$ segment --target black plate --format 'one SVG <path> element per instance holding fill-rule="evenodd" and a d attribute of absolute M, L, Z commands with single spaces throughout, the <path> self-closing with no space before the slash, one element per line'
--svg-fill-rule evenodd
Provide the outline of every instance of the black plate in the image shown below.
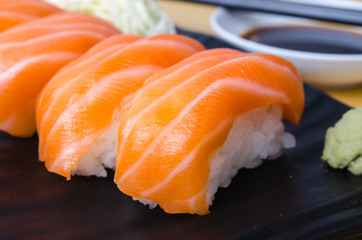
<path fill-rule="evenodd" d="M 209 215 L 203 216 L 181 214 L 177 215 L 166 214 L 159 208 L 151 210 L 121 193 L 113 182 L 113 175 L 110 171 L 108 178 L 85 177 L 73 177 L 71 181 L 66 181 L 63 177 L 47 172 L 43 164 L 37 160 L 37 138 L 17 139 L 0 132 L 0 239 L 236 239 L 339 239 L 360 233 L 362 228 L 362 177 L 357 177 L 344 170 L 336 170 L 329 167 L 320 159 L 322 152 L 326 129 L 335 123 L 348 108 L 306 85 L 306 107 L 304 116 L 298 129 L 287 123 L 287 129 L 297 137 L 297 147 L 288 151 L 280 158 L 271 162 L 266 162 L 259 168 L 252 170 L 241 170 L 229 188 L 219 190 Z M 211 37 L 187 32 L 181 32 L 200 40 L 208 47 L 231 47 L 226 44 Z"/>

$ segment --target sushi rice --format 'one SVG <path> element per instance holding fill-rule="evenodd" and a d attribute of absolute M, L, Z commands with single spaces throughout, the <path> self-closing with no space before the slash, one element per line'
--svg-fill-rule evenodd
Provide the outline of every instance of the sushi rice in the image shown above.
<path fill-rule="evenodd" d="M 107 173 L 106 169 L 115 169 L 116 149 L 117 146 L 118 128 L 120 121 L 116 121 L 112 126 L 92 144 L 86 152 L 81 155 L 79 159 L 72 168 L 71 175 L 79 175 L 90 176 L 94 175 L 98 177 L 106 177 Z"/>
<path fill-rule="evenodd" d="M 282 121 L 283 109 L 282 105 L 278 104 L 272 104 L 251 111 L 238 117 L 235 121 L 223 145 L 210 160 L 210 166 L 209 183 L 207 197 L 208 204 L 211 205 L 218 188 L 221 187 L 225 188 L 229 186 L 231 180 L 241 168 L 253 168 L 257 167 L 265 160 L 272 160 L 278 158 L 284 149 L 295 147 L 296 141 L 293 135 L 284 131 L 284 126 Z M 117 121 L 92 145 L 88 151 L 82 155 L 72 170 L 72 174 L 89 176 L 94 175 L 101 177 L 107 177 L 106 168 L 115 169 L 115 164 L 118 129 L 120 121 Z M 152 208 L 156 207 L 158 203 L 145 199 L 132 198 Z"/>
<path fill-rule="evenodd" d="M 279 104 L 272 104 L 251 111 L 238 117 L 235 121 L 223 145 L 210 160 L 210 165 L 209 184 L 207 194 L 207 202 L 211 207 L 215 194 L 219 187 L 227 188 L 230 184 L 232 179 L 237 173 L 240 168 L 254 168 L 259 166 L 265 160 L 273 160 L 279 157 L 284 149 L 293 148 L 296 144 L 295 137 L 291 134 L 284 131 L 284 125 L 282 121 L 283 107 Z M 132 198 L 152 208 L 156 207 L 158 203 L 145 199 Z"/>
<path fill-rule="evenodd" d="M 279 104 L 273 104 L 256 109 L 238 117 L 234 123 L 222 147 L 210 161 L 211 167 L 210 166 L 209 184 L 207 196 L 207 202 L 211 206 L 215 194 L 219 186 L 224 188 L 228 187 L 232 179 L 237 173 L 240 168 L 254 168 L 259 166 L 263 160 L 273 160 L 277 158 L 281 155 L 283 148 L 287 149 L 296 146 L 296 141 L 293 135 L 284 131 L 284 126 L 282 122 L 283 107 Z"/>

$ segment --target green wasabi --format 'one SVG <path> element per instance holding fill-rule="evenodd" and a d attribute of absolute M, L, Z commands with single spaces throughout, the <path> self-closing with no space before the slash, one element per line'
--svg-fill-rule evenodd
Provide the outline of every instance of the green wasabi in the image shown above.
<path fill-rule="evenodd" d="M 325 140 L 325 144 L 323 152 L 322 159 L 328 163 L 331 167 L 336 168 L 347 168 L 352 173 L 356 175 L 362 175 L 362 108 L 355 108 L 357 109 L 352 109 L 346 112 L 343 116 L 335 125 L 335 126 L 328 129 L 326 135 Z"/>

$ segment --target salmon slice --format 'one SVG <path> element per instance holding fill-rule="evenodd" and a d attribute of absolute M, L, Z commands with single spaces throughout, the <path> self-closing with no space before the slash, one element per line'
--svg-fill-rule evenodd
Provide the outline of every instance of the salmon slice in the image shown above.
<path fill-rule="evenodd" d="M 18 24 L 36 19 L 42 17 L 61 11 L 60 9 L 52 5 L 40 0 L 0 0 L 0 32 L 8 29 Z"/>
<path fill-rule="evenodd" d="M 228 49 L 215 49 L 201 52 L 190 57 L 171 67 L 152 76 L 146 81 L 145 86 L 136 93 L 121 121 L 119 130 L 115 182 L 121 191 L 148 204 L 158 203 L 167 213 L 178 213 L 207 214 L 212 196 L 207 192 L 210 185 L 210 159 L 217 154 L 227 138 L 237 118 L 257 109 L 275 104 L 281 105 L 281 112 L 282 116 L 297 125 L 300 121 L 304 105 L 304 93 L 302 81 L 297 70 L 290 62 L 272 55 L 258 54 L 246 54 L 236 50 Z"/>
<path fill-rule="evenodd" d="M 34 134 L 35 130 L 35 113 L 34 106 L 35 100 L 38 94 L 47 81 L 64 65 L 80 56 L 95 44 L 112 35 L 119 34 L 119 31 L 109 24 L 99 19 L 85 14 L 61 12 L 42 18 L 18 25 L 0 34 L 0 130 L 4 131 L 14 136 L 21 137 L 28 137 Z"/>
<path fill-rule="evenodd" d="M 103 139 L 108 142 L 117 141 L 117 127 L 123 111 L 132 97 L 135 91 L 139 89 L 147 78 L 153 74 L 172 65 L 193 54 L 204 49 L 200 43 L 190 38 L 173 34 L 165 34 L 152 37 L 144 38 L 128 35 L 118 35 L 110 38 L 96 45 L 81 57 L 67 65 L 58 72 L 44 88 L 38 98 L 36 110 L 37 127 L 39 138 L 39 159 L 44 162 L 48 170 L 61 175 L 70 179 L 72 174 L 106 176 L 103 165 L 108 168 L 114 168 L 115 162 L 115 153 L 112 159 L 113 163 L 102 163 L 102 156 L 110 153 L 100 153 L 100 160 L 92 161 L 98 157 L 88 154 L 89 150 L 93 145 L 100 147 L 99 138 L 108 131 L 115 132 L 114 137 L 107 137 Z M 115 143 L 111 150 L 115 152 L 116 148 Z M 79 159 L 84 159 L 84 163 Z M 82 165 L 86 165 L 83 170 Z"/>

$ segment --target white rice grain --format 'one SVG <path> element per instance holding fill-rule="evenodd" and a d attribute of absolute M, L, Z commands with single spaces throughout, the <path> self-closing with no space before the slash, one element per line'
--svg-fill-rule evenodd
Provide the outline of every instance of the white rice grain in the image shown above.
<path fill-rule="evenodd" d="M 265 160 L 272 160 L 277 158 L 281 155 L 283 148 L 291 148 L 295 146 L 296 142 L 292 134 L 284 132 L 284 125 L 282 121 L 283 111 L 283 107 L 279 104 L 274 104 L 256 109 L 238 117 L 234 123 L 223 145 L 210 160 L 210 164 L 209 183 L 207 195 L 207 202 L 211 206 L 216 192 L 219 187 L 225 188 L 229 186 L 233 177 L 237 174 L 238 170 L 242 168 L 254 168 L 259 166 Z M 156 207 L 157 203 L 147 199 L 132 198 L 152 208 Z"/>
<path fill-rule="evenodd" d="M 115 170 L 116 155 L 116 151 L 118 134 L 118 128 L 121 121 L 117 121 L 102 135 L 89 147 L 88 151 L 82 154 L 76 163 L 73 167 L 71 173 L 73 175 L 80 175 L 89 176 L 94 175 L 98 177 L 106 177 L 107 173 L 106 168 Z"/>
<path fill-rule="evenodd" d="M 259 166 L 265 158 L 271 160 L 278 158 L 281 155 L 283 148 L 291 148 L 295 146 L 295 139 L 292 134 L 284 132 L 284 126 L 282 122 L 283 107 L 278 104 L 273 104 L 268 106 L 262 107 L 247 113 L 238 117 L 233 126 L 227 138 L 222 147 L 210 161 L 209 188 L 208 186 L 207 201 L 210 206 L 219 187 L 225 188 L 230 184 L 232 179 L 240 168 L 254 168 Z"/>

